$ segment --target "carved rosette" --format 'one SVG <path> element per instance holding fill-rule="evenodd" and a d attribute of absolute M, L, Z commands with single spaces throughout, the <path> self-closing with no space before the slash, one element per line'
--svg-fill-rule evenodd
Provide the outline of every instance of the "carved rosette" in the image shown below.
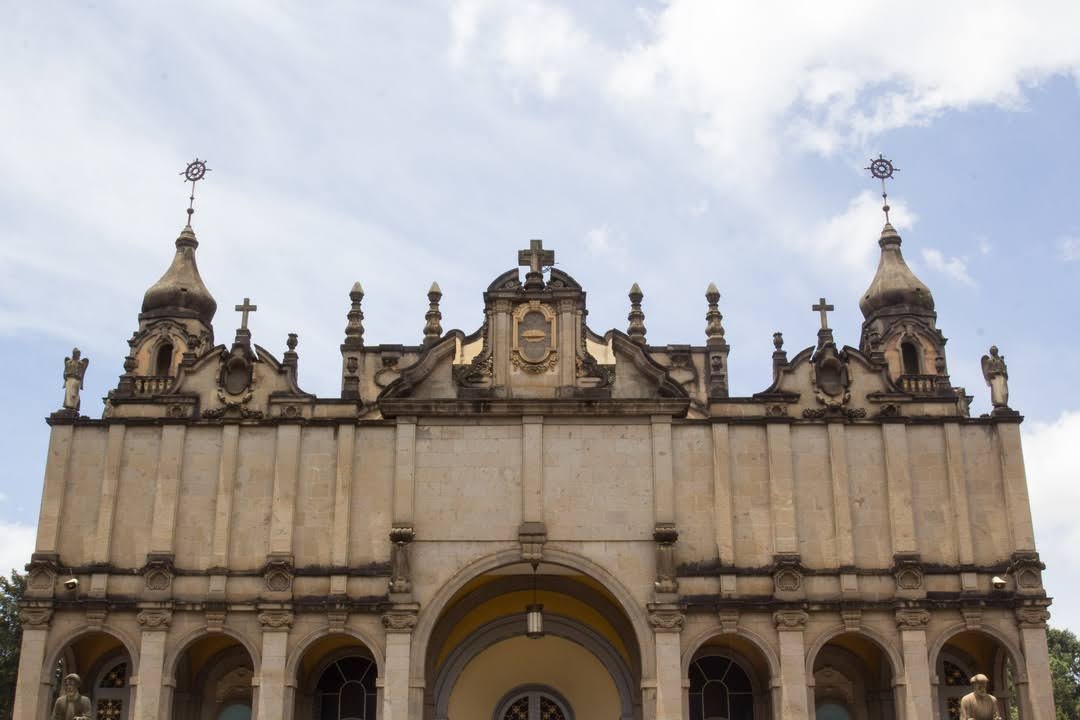
<path fill-rule="evenodd" d="M 294 566 L 291 557 L 270 557 L 263 569 L 263 576 L 266 589 L 273 592 L 286 592 L 291 590 L 294 574 Z"/>
<path fill-rule="evenodd" d="M 397 609 L 386 612 L 382 616 L 381 621 L 387 633 L 411 633 L 417 624 L 417 614 L 415 610 L 409 609 L 398 610 Z"/>
<path fill-rule="evenodd" d="M 23 629 L 45 629 L 49 626 L 53 613 L 52 608 L 46 607 L 24 607 L 19 610 L 19 619 Z"/>
<path fill-rule="evenodd" d="M 918 608 L 902 608 L 895 611 L 895 621 L 899 630 L 925 630 L 929 622 L 931 617 L 930 613 L 926 610 Z"/>
<path fill-rule="evenodd" d="M 798 555 L 779 555 L 775 557 L 773 577 L 774 581 L 774 591 L 778 593 L 785 592 L 794 592 L 799 590 L 802 584 L 803 570 Z"/>
<path fill-rule="evenodd" d="M 138 613 L 137 620 L 141 628 L 145 631 L 150 631 L 157 630 L 162 631 L 167 630 L 171 623 L 172 613 L 170 610 L 160 609 L 147 609 Z"/>
<path fill-rule="evenodd" d="M 773 613 L 773 622 L 778 631 L 801 631 L 805 630 L 809 617 L 807 613 L 801 610 L 781 610 Z"/>
<path fill-rule="evenodd" d="M 1050 613 L 1042 606 L 1025 606 L 1016 609 L 1015 613 L 1019 627 L 1023 629 L 1045 629 L 1048 621 L 1050 617 Z"/>
<path fill-rule="evenodd" d="M 139 571 L 143 575 L 145 588 L 151 591 L 167 591 L 171 585 L 175 572 L 171 556 L 149 556 L 144 566 Z"/>
<path fill-rule="evenodd" d="M 291 627 L 293 623 L 293 613 L 288 610 L 266 610 L 259 613 L 258 618 L 259 622 L 264 631 L 288 631 Z"/>
<path fill-rule="evenodd" d="M 918 590 L 923 587 L 924 579 L 920 559 L 917 555 L 903 556 L 898 554 L 894 559 L 893 573 L 897 588 L 901 590 Z"/>

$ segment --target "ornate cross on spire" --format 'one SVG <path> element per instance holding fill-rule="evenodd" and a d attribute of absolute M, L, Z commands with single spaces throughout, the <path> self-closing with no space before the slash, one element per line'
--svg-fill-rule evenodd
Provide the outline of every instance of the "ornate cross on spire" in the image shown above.
<path fill-rule="evenodd" d="M 191 182 L 191 194 L 189 198 L 189 207 L 187 210 L 188 220 L 187 225 L 191 226 L 191 217 L 194 212 L 193 208 L 195 188 L 195 183 L 204 178 L 206 173 L 210 171 L 204 160 L 200 160 L 196 157 L 193 161 L 188 164 L 185 170 L 180 173 L 185 178 L 185 182 Z"/>
<path fill-rule="evenodd" d="M 526 275 L 525 289 L 543 289 L 543 269 L 555 264 L 555 254 L 553 250 L 543 248 L 541 239 L 532 239 L 528 250 L 519 250 L 518 257 L 518 266 L 529 266 L 529 271 Z"/>
<path fill-rule="evenodd" d="M 248 319 L 249 313 L 257 311 L 257 306 L 250 304 L 250 298 L 245 297 L 242 304 L 235 306 L 235 310 L 242 313 L 241 330 L 248 330 Z"/>
<path fill-rule="evenodd" d="M 829 329 L 828 322 L 827 313 L 835 309 L 833 305 L 827 304 L 825 298 L 821 297 L 818 304 L 812 305 L 812 310 L 820 313 L 821 323 L 821 328 L 824 330 Z"/>
<path fill-rule="evenodd" d="M 893 166 L 892 162 L 879 153 L 879 158 L 870 160 L 870 165 L 864 169 L 871 171 L 872 176 L 880 180 L 882 186 L 883 208 L 887 224 L 889 221 L 889 212 L 891 208 L 888 204 L 885 180 L 893 178 L 893 174 L 901 169 Z"/>

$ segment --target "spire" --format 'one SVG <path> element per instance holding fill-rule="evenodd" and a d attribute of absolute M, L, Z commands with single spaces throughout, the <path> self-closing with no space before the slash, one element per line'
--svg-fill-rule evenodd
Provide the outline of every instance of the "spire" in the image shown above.
<path fill-rule="evenodd" d="M 161 278 L 145 292 L 142 307 L 143 317 L 186 317 L 198 319 L 209 327 L 216 311 L 216 302 L 203 282 L 198 270 L 195 255 L 198 244 L 194 231 L 187 224 L 175 241 L 176 253 L 170 266 Z"/>
<path fill-rule="evenodd" d="M 710 282 L 706 293 L 706 297 L 708 304 L 708 309 L 706 315 L 706 330 L 707 344 L 711 346 L 725 345 L 725 331 L 722 324 L 723 317 L 718 307 L 718 303 L 721 295 L 714 282 Z"/>
<path fill-rule="evenodd" d="M 721 296 L 716 284 L 711 282 L 707 287 L 706 296 L 708 307 L 706 315 L 706 334 L 707 366 L 709 394 L 709 398 L 723 398 L 728 397 L 728 356 L 730 348 L 724 337 L 725 332 L 722 323 L 723 317 L 718 308 L 718 303 Z"/>
<path fill-rule="evenodd" d="M 645 316 L 640 305 L 643 299 L 643 294 L 638 284 L 634 282 L 630 290 L 628 296 L 631 302 L 631 309 L 628 315 L 629 326 L 627 332 L 633 342 L 640 345 L 646 345 L 646 328 L 644 324 Z"/>
<path fill-rule="evenodd" d="M 426 347 L 436 343 L 442 335 L 442 330 L 441 323 L 442 315 L 439 308 L 439 303 L 442 297 L 442 293 L 437 282 L 433 282 L 428 293 L 429 305 L 429 309 L 425 315 L 425 321 L 423 344 Z"/>
<path fill-rule="evenodd" d="M 934 315 L 934 300 L 928 287 L 916 277 L 904 260 L 901 251 L 901 239 L 891 223 L 885 223 L 879 241 L 881 254 L 877 271 L 869 287 L 860 300 L 860 309 L 866 319 L 885 310 L 892 310 L 918 315 Z"/>
<path fill-rule="evenodd" d="M 364 317 L 361 307 L 361 303 L 364 293 L 360 282 L 355 282 L 349 294 L 352 306 L 347 314 L 347 325 L 345 329 L 345 340 L 342 349 L 354 349 L 363 347 L 363 338 L 364 330 L 362 322 Z"/>

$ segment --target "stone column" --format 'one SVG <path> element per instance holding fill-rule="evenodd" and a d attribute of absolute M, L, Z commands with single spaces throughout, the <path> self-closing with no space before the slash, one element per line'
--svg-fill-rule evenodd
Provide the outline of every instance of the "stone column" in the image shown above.
<path fill-rule="evenodd" d="M 410 604 L 406 606 L 397 606 L 382 616 L 382 620 L 386 633 L 386 651 L 384 667 L 381 720 L 408 720 L 421 710 L 422 702 L 422 694 L 414 708 L 410 709 L 410 674 L 412 633 L 417 621 L 418 605 Z"/>
<path fill-rule="evenodd" d="M 781 696 L 778 716 L 784 720 L 809 720 L 808 702 L 808 688 L 806 671 L 804 632 L 809 617 L 804 611 L 777 611 L 773 617 L 779 636 L 780 654 Z"/>
<path fill-rule="evenodd" d="M 49 443 L 48 457 L 45 471 L 35 549 L 37 553 L 53 554 L 57 552 L 60 521 L 63 508 L 74 429 L 73 424 L 52 425 Z"/>
<path fill-rule="evenodd" d="M 1046 623 L 1050 615 L 1042 606 L 1025 606 L 1015 610 L 1020 632 L 1028 683 L 1026 688 L 1027 700 L 1024 716 L 1025 720 L 1054 720 L 1056 716 L 1050 670 Z M 1021 707 L 1025 705 L 1023 696 L 1021 698 Z"/>
<path fill-rule="evenodd" d="M 257 720 L 282 720 L 285 716 L 285 669 L 287 654 L 288 635 L 293 621 L 292 611 L 281 609 L 261 611 L 259 618 L 262 629 L 261 665 L 258 669 L 259 685 L 257 704 L 258 709 Z"/>
<path fill-rule="evenodd" d="M 154 609 L 147 609 L 140 612 L 137 617 L 141 630 L 140 652 L 138 678 L 131 684 L 135 684 L 132 720 L 155 720 L 166 715 L 162 708 L 163 670 L 166 637 L 171 618 L 170 610 Z"/>
<path fill-rule="evenodd" d="M 933 697 L 930 682 L 930 675 L 926 637 L 926 629 L 931 614 L 926 610 L 914 608 L 896 610 L 895 617 L 897 626 L 901 636 L 904 660 L 905 684 L 905 718 L 933 718 Z"/>
<path fill-rule="evenodd" d="M 649 619 L 654 631 L 655 650 L 656 656 L 655 720 L 682 720 L 683 700 L 683 688 L 681 666 L 681 634 L 684 624 L 684 615 L 676 605 L 665 603 L 649 605 Z"/>
<path fill-rule="evenodd" d="M 13 716 L 14 720 L 35 720 L 42 715 L 40 704 L 49 697 L 48 690 L 51 685 L 51 677 L 42 675 L 46 645 L 52 613 L 51 608 L 43 607 L 23 608 L 19 613 L 22 626 L 22 637 L 16 686 Z"/>

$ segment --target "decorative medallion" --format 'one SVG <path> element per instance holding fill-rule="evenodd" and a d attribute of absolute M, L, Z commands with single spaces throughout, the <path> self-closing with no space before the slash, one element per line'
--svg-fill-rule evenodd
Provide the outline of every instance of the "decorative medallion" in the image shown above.
<path fill-rule="evenodd" d="M 540 374 L 550 371 L 556 366 L 558 359 L 556 348 L 556 318 L 554 312 L 546 305 L 537 300 L 532 300 L 527 303 L 519 304 L 513 314 L 512 348 L 511 359 L 514 366 L 523 371 L 534 374 Z"/>

